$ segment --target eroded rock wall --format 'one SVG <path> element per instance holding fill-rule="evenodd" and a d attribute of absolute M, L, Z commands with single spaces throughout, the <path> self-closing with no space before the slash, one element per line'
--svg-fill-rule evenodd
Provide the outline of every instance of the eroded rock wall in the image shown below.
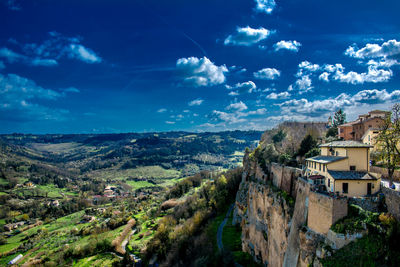
<path fill-rule="evenodd" d="M 242 246 L 243 250 L 249 253 L 259 262 L 269 266 L 282 266 L 287 245 L 287 237 L 289 233 L 290 209 L 284 198 L 269 186 L 265 184 L 257 182 L 248 182 L 247 208 L 243 209 L 238 209 L 242 215 L 241 225 L 242 227 Z"/>

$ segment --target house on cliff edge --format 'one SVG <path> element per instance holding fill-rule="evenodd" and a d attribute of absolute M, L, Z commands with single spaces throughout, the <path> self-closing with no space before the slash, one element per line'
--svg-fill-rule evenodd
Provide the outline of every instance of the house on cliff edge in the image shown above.
<path fill-rule="evenodd" d="M 370 160 L 369 155 L 370 145 L 355 141 L 336 141 L 320 145 L 321 151 L 321 155 L 306 159 L 306 166 L 305 175 L 311 179 L 316 176 L 325 187 L 328 192 L 350 197 L 368 196 L 377 193 L 380 189 L 380 177 L 376 174 L 369 172 L 369 164 Z"/>

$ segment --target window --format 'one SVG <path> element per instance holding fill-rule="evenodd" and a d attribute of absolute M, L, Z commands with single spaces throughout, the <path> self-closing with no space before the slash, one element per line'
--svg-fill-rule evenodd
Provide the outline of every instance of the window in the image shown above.
<path fill-rule="evenodd" d="M 356 170 L 356 166 L 350 166 L 350 171 L 355 171 Z"/>
<path fill-rule="evenodd" d="M 348 193 L 348 183 L 343 183 L 342 186 L 343 193 Z"/>
<path fill-rule="evenodd" d="M 330 179 L 328 179 L 328 188 L 330 188 Z"/>
<path fill-rule="evenodd" d="M 339 156 L 339 152 L 337 150 L 336 152 L 336 156 Z"/>
<path fill-rule="evenodd" d="M 323 172 L 325 172 L 325 167 L 326 165 L 324 163 L 323 168 Z"/>
<path fill-rule="evenodd" d="M 321 163 L 319 163 L 319 171 L 321 171 Z"/>

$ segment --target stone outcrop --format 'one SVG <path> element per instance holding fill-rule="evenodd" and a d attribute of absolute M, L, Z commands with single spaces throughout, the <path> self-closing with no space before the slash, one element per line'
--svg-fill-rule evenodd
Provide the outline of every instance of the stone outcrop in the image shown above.
<path fill-rule="evenodd" d="M 248 182 L 247 207 L 238 207 L 237 213 L 241 214 L 242 238 L 242 244 L 243 250 L 251 254 L 258 262 L 271 266 L 282 266 L 287 245 L 287 237 L 289 232 L 290 208 L 283 197 L 273 190 L 270 186 L 257 182 Z"/>

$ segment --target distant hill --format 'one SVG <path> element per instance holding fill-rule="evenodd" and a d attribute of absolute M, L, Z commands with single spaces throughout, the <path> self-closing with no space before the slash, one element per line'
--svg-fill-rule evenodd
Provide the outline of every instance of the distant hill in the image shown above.
<path fill-rule="evenodd" d="M 0 187 L 6 188 L 11 180 L 13 184 L 29 181 L 40 184 L 55 183 L 64 184 L 60 180 L 76 182 L 81 187 L 84 179 L 92 179 L 105 182 L 121 182 L 136 185 L 131 180 L 138 179 L 150 179 L 151 185 L 159 184 L 159 179 L 178 178 L 193 174 L 203 170 L 226 169 L 233 168 L 241 164 L 245 147 L 255 147 L 263 132 L 257 131 L 226 131 L 224 132 L 209 132 L 201 133 L 179 132 L 102 134 L 48 134 L 44 135 L 22 134 L 6 134 L 0 135 Z"/>

